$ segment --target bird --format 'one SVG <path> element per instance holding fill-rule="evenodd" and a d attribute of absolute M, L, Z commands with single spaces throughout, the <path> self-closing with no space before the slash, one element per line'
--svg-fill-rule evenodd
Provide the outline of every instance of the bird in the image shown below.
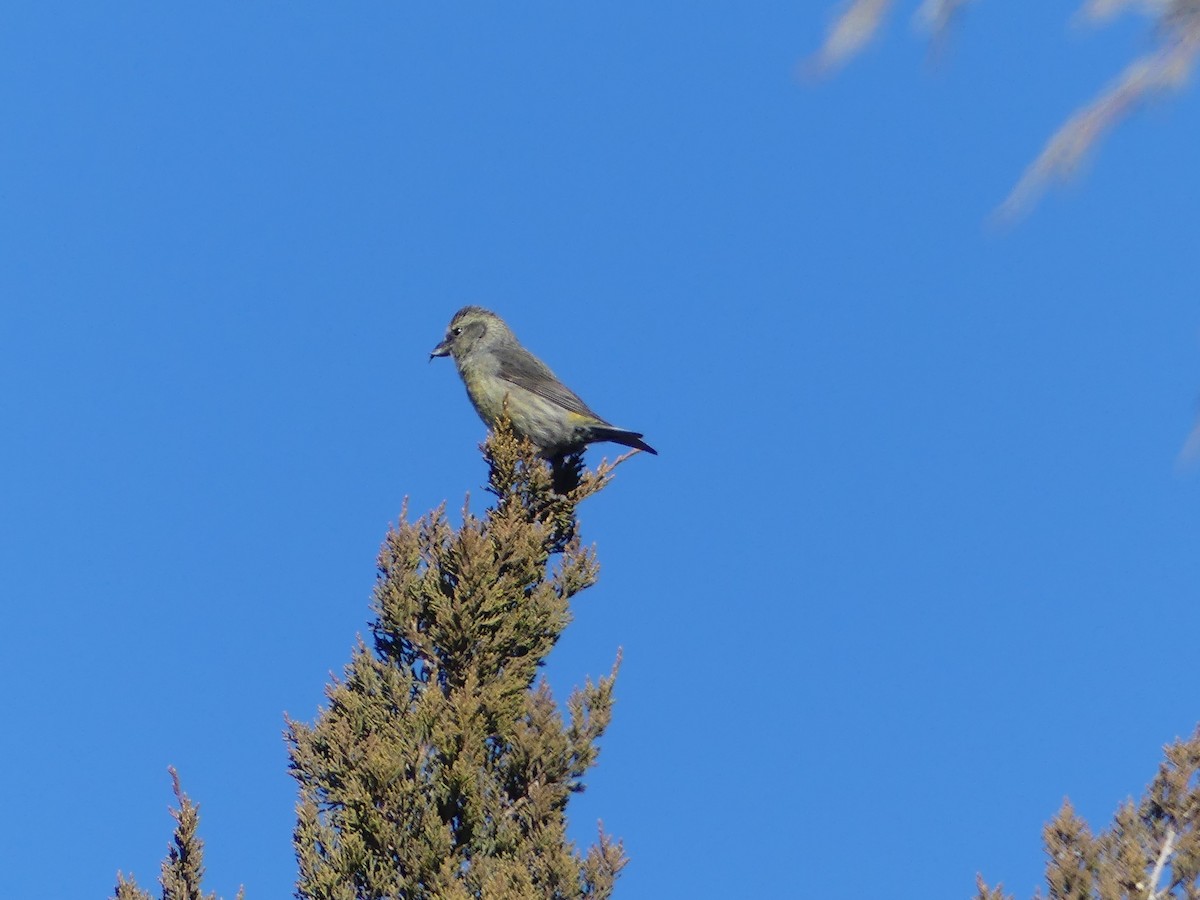
<path fill-rule="evenodd" d="M 515 433 L 531 441 L 544 458 L 553 461 L 581 451 L 589 443 L 609 441 L 657 455 L 657 451 L 642 440 L 643 434 L 614 426 L 591 410 L 576 394 L 562 383 L 544 363 L 523 347 L 507 324 L 496 314 L 479 306 L 469 305 L 457 311 L 451 319 L 444 338 L 431 352 L 430 358 L 449 356 L 453 358 L 471 401 L 483 421 L 491 428 L 506 409 Z"/>

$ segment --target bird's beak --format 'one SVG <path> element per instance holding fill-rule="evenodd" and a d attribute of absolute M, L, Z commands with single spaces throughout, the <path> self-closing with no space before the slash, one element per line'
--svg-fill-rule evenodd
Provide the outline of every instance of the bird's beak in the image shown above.
<path fill-rule="evenodd" d="M 450 355 L 449 340 L 444 340 L 432 349 L 430 356 L 430 360 L 436 357 L 444 357 Z"/>

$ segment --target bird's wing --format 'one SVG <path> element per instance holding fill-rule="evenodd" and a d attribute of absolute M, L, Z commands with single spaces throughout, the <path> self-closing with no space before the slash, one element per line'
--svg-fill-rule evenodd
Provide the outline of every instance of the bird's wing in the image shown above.
<path fill-rule="evenodd" d="M 514 348 L 512 352 L 506 353 L 501 361 L 498 374 L 500 378 L 581 416 L 585 416 L 599 423 L 605 423 L 577 395 L 559 381 L 547 366 L 523 348 Z"/>

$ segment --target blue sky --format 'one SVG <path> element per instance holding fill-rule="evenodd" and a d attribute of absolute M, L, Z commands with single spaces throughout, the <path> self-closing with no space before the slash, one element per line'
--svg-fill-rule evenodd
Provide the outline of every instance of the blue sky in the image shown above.
<path fill-rule="evenodd" d="M 644 433 L 662 455 L 633 459 L 581 515 L 604 568 L 547 667 L 559 697 L 624 651 L 616 715 L 587 792 L 571 804 L 572 834 L 588 842 L 600 817 L 631 854 L 618 897 L 969 897 L 976 870 L 1026 896 L 1041 882 L 1040 829 L 1067 794 L 1096 828 L 1152 777 L 1164 742 L 1193 731 L 1200 712 L 1187 678 L 1200 619 L 1200 487 L 1174 467 L 1200 392 L 1200 317 L 1195 300 L 1197 94 L 1187 92 L 1135 117 L 1094 155 L 1084 175 L 1007 232 L 985 221 L 1055 127 L 1146 45 L 1136 19 L 1096 32 L 1070 29 L 1071 3 L 972 6 L 939 67 L 902 19 L 843 73 L 816 86 L 796 79 L 797 64 L 818 46 L 832 13 L 825 3 L 481 4 L 48 4 L 11 0 L 0 11 L 0 416 L 0 588 L 6 619 L 0 639 L 9 685 L 0 767 L 8 775 L 0 831 L 10 897 L 104 897 L 120 868 L 152 887 L 170 833 L 168 764 L 201 806 L 211 890 L 263 899 L 291 894 L 294 786 L 286 771 L 283 713 L 310 721 L 368 619 L 376 549 L 407 496 L 412 512 L 484 498 L 479 423 L 449 362 L 426 360 L 454 310 L 467 302 L 490 306 L 600 414 Z"/>

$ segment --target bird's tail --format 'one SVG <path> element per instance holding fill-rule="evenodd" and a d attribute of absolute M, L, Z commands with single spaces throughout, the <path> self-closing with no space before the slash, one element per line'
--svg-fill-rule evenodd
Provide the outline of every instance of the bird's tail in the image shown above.
<path fill-rule="evenodd" d="M 593 428 L 594 440 L 600 440 L 611 441 L 647 452 L 654 455 L 658 455 L 656 450 L 642 440 L 642 434 L 609 426 L 601 426 Z"/>

